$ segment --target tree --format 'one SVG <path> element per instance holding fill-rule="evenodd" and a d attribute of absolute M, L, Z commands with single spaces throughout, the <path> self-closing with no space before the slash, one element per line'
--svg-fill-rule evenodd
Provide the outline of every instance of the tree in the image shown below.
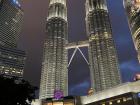
<path fill-rule="evenodd" d="M 30 84 L 29 82 L 22 79 L 18 80 L 20 79 L 14 78 L 8 78 L 1 76 L 0 77 L 0 105 L 32 105 L 30 104 L 33 99 L 35 99 L 35 90 L 37 90 L 37 87 L 35 87 L 31 85 Z"/>

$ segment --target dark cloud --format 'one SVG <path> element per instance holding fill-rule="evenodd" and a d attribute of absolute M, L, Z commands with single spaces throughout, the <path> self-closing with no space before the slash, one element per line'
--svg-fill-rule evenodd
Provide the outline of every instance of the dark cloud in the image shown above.
<path fill-rule="evenodd" d="M 69 86 L 71 87 L 69 90 L 69 94 L 72 95 L 87 95 L 88 91 L 90 87 L 89 81 L 85 81 L 87 80 L 83 81 L 80 83 L 73 86 Z"/>
<path fill-rule="evenodd" d="M 137 61 L 132 59 L 132 60 L 121 63 L 120 68 L 121 66 L 121 70 L 122 78 L 123 82 L 133 81 L 135 74 L 140 72 L 140 67 Z"/>

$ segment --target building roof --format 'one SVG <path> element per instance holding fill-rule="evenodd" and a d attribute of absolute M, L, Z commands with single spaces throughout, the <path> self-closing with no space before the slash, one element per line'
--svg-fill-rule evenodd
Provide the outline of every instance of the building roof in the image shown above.
<path fill-rule="evenodd" d="M 119 85 L 109 89 L 107 89 L 103 91 L 98 92 L 93 95 L 89 96 L 81 96 L 81 103 L 85 105 L 86 104 L 98 101 L 109 98 L 123 94 L 131 92 L 137 93 L 140 92 L 140 81 L 136 81 L 138 82 L 130 82 L 122 84 Z"/>

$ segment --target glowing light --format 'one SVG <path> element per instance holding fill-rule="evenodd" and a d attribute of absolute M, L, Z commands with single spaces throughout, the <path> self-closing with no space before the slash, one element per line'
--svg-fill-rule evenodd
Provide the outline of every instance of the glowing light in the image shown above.
<path fill-rule="evenodd" d="M 139 2 L 140 4 L 140 0 L 136 0 L 137 4 Z"/>
<path fill-rule="evenodd" d="M 140 8 L 140 0 L 135 0 L 135 6 L 138 8 Z"/>
<path fill-rule="evenodd" d="M 13 0 L 13 3 L 18 6 L 20 7 L 21 6 L 18 0 Z"/>
<path fill-rule="evenodd" d="M 112 102 L 109 102 L 109 105 L 112 105 Z"/>
<path fill-rule="evenodd" d="M 140 93 L 138 93 L 138 97 L 140 98 Z"/>
<path fill-rule="evenodd" d="M 63 92 L 60 90 L 55 90 L 54 93 L 54 98 L 59 100 L 60 99 L 63 97 Z"/>
<path fill-rule="evenodd" d="M 117 100 L 117 103 L 120 103 L 120 100 Z"/>
<path fill-rule="evenodd" d="M 123 98 L 123 101 L 126 102 L 128 100 L 125 98 Z"/>

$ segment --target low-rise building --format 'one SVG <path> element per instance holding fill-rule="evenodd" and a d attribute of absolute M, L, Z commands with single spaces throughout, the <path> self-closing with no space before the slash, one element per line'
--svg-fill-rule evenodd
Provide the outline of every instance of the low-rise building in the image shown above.
<path fill-rule="evenodd" d="M 81 97 L 81 101 L 82 105 L 140 105 L 140 81 L 135 81 L 137 82 L 131 82 L 125 83 L 109 89 L 99 92 L 95 93 L 92 95 L 87 96 L 83 96 Z"/>

